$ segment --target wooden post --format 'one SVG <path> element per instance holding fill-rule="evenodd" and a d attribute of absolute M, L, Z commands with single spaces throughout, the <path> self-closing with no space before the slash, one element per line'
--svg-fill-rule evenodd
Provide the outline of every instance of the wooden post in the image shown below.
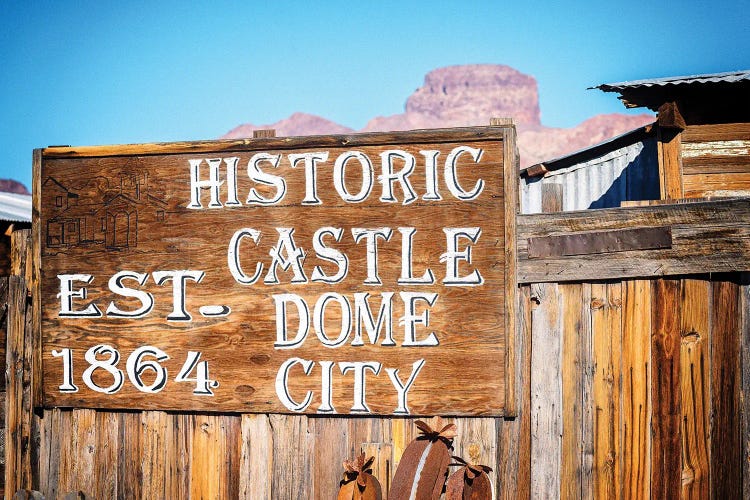
<path fill-rule="evenodd" d="M 31 372 L 32 361 L 34 356 L 34 337 L 29 330 L 27 316 L 31 312 L 28 308 L 28 284 L 26 278 L 26 267 L 31 234 L 30 230 L 19 230 L 11 234 L 11 275 L 9 279 L 8 302 L 8 320 L 6 354 L 6 456 L 5 485 L 6 493 L 10 495 L 21 489 L 32 489 L 32 453 L 31 430 L 33 411 Z"/>
<path fill-rule="evenodd" d="M 684 197 L 683 178 L 682 174 L 681 133 L 687 127 L 680 113 L 676 103 L 672 102 L 663 104 L 659 109 L 657 125 L 658 156 L 660 180 L 661 199 L 680 199 Z"/>

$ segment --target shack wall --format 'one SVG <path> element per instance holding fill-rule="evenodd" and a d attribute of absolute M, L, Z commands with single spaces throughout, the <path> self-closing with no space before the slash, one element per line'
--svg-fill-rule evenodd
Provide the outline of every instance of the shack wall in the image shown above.
<path fill-rule="evenodd" d="M 619 207 L 623 201 L 659 199 L 659 171 L 655 137 L 649 137 L 632 144 L 609 151 L 597 157 L 559 169 L 547 172 L 544 176 L 526 177 L 520 179 L 521 214 L 532 214 L 545 212 L 543 205 L 544 191 L 550 186 L 559 186 L 562 194 L 561 211 Z"/>
<path fill-rule="evenodd" d="M 727 123 L 723 124 L 689 125 L 681 134 L 681 149 L 682 175 L 684 194 L 685 198 L 733 196 L 750 193 L 750 123 Z"/>

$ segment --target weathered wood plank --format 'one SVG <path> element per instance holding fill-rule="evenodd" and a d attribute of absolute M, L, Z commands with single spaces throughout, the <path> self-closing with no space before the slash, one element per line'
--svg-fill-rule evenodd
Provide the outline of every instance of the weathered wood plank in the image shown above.
<path fill-rule="evenodd" d="M 712 155 L 688 157 L 683 158 L 683 172 L 686 177 L 690 175 L 701 174 L 750 173 L 750 155 L 744 154 L 740 155 Z"/>
<path fill-rule="evenodd" d="M 271 478 L 271 490 L 274 498 L 305 498 L 309 496 L 312 486 L 310 482 L 312 478 L 310 444 L 310 436 L 308 432 L 308 417 L 299 415 L 279 415 L 273 414 L 268 416 L 273 432 L 273 466 Z"/>
<path fill-rule="evenodd" d="M 119 439 L 120 447 L 118 451 L 117 484 L 118 484 L 117 499 L 143 498 L 142 492 L 143 474 L 142 470 L 143 444 L 142 416 L 141 412 L 119 412 Z"/>
<path fill-rule="evenodd" d="M 57 408 L 50 410 L 46 410 L 43 415 L 43 420 L 44 424 L 41 431 L 40 448 L 40 456 L 41 456 L 39 473 L 40 481 L 39 490 L 43 492 L 48 498 L 57 498 L 60 466 L 61 432 L 61 410 Z"/>
<path fill-rule="evenodd" d="M 739 292 L 738 284 L 723 280 L 712 282 L 713 303 L 711 322 L 712 326 L 711 339 L 711 397 L 712 401 L 711 424 L 711 466 L 710 477 L 712 498 L 740 498 L 742 493 L 742 439 L 740 433 L 740 385 Z"/>
<path fill-rule="evenodd" d="M 6 491 L 14 492 L 22 488 L 27 488 L 31 486 L 23 483 L 25 477 L 30 475 L 28 456 L 28 431 L 24 427 L 24 394 L 23 379 L 25 367 L 24 362 L 24 356 L 26 317 L 26 304 L 27 290 L 25 281 L 22 276 L 12 275 L 9 279 L 6 363 L 6 388 L 7 392 L 6 403 L 5 483 Z M 14 238 L 14 249 L 16 243 Z"/>
<path fill-rule="evenodd" d="M 190 494 L 190 474 L 191 468 L 193 423 L 192 414 L 170 414 L 168 417 L 165 441 L 166 448 L 165 453 L 165 464 L 167 471 L 165 478 L 165 494 L 167 498 L 188 498 Z"/>
<path fill-rule="evenodd" d="M 165 496 L 166 468 L 165 464 L 167 441 L 167 431 L 170 419 L 166 412 L 154 411 L 147 411 L 142 413 L 142 433 L 143 437 L 142 446 L 143 453 L 142 466 L 143 496 L 149 498 L 161 498 Z"/>
<path fill-rule="evenodd" d="M 495 419 L 498 438 L 497 455 L 498 472 L 496 486 L 497 498 L 508 499 L 530 499 L 531 469 L 531 402 L 530 393 L 531 367 L 531 312 L 532 308 L 531 287 L 526 285 L 519 287 L 519 297 L 517 314 L 515 342 L 516 361 L 514 373 L 515 385 L 518 389 L 516 396 L 517 417 L 513 419 Z"/>
<path fill-rule="evenodd" d="M 518 278 L 520 282 L 540 282 L 606 279 L 629 277 L 659 276 L 745 270 L 750 264 L 750 229 L 745 221 L 750 219 L 750 198 L 732 200 L 643 207 L 634 207 L 568 212 L 561 214 L 522 215 L 518 217 L 518 247 L 519 267 Z M 671 226 L 673 243 L 671 249 L 616 252 L 581 256 L 557 257 L 532 259 L 528 258 L 528 240 L 535 237 L 586 233 L 638 227 L 660 227 Z"/>
<path fill-rule="evenodd" d="M 96 422 L 96 452 L 94 465 L 95 487 L 92 498 L 111 499 L 116 498 L 118 488 L 117 481 L 118 453 L 120 445 L 119 436 L 119 416 L 113 412 L 96 412 L 95 418 Z"/>
<path fill-rule="evenodd" d="M 676 129 L 666 128 L 659 126 L 657 129 L 657 153 L 659 166 L 660 182 L 660 194 L 662 199 L 679 199 L 683 197 L 682 173 L 681 150 L 681 129 Z"/>
<path fill-rule="evenodd" d="M 746 191 L 750 190 L 750 172 L 742 172 L 740 173 L 702 174 L 686 175 L 684 180 L 685 184 L 685 194 L 694 197 L 725 197 L 732 196 L 732 193 Z"/>
<path fill-rule="evenodd" d="M 562 416 L 561 357 L 562 327 L 562 295 L 557 284 L 542 284 L 534 286 L 539 304 L 532 312 L 532 335 L 531 380 L 530 386 L 531 394 L 531 498 L 554 498 L 560 494 L 560 483 Z"/>
<path fill-rule="evenodd" d="M 107 157 L 105 156 L 172 154 L 220 152 L 238 152 L 256 149 L 293 149 L 306 146 L 311 142 L 311 137 L 275 137 L 268 138 L 181 142 L 69 147 L 49 147 L 42 150 L 43 158 Z M 420 131 L 343 135 L 314 136 L 313 140 L 322 147 L 355 147 L 381 143 L 393 143 L 400 144 L 417 143 L 426 141 L 463 140 L 484 136 L 493 136 L 507 127 L 467 127 L 465 128 L 435 129 Z"/>
<path fill-rule="evenodd" d="M 710 397 L 709 348 L 711 344 L 710 329 L 710 285 L 708 281 L 696 279 L 684 279 L 681 284 L 680 315 L 680 383 L 682 415 L 682 480 L 681 499 L 698 499 L 709 498 L 709 429 L 708 425 Z"/>
<path fill-rule="evenodd" d="M 589 317 L 587 311 L 589 304 L 584 298 L 584 284 L 567 284 L 558 286 L 562 297 L 562 362 L 561 366 L 562 376 L 562 428 L 560 481 L 561 489 L 560 494 L 561 498 L 581 498 L 583 473 L 583 383 L 589 376 L 584 365 L 582 347 L 590 329 Z"/>
<path fill-rule="evenodd" d="M 662 249 L 671 247 L 672 243 L 671 231 L 669 227 L 630 229 L 579 233 L 572 235 L 563 235 L 529 238 L 527 248 L 529 259 L 580 255 L 584 255 L 641 250 Z"/>
<path fill-rule="evenodd" d="M 617 282 L 604 284 L 591 284 L 591 328 L 593 336 L 593 355 L 595 370 L 593 382 L 594 422 L 594 481 L 594 498 L 609 499 L 622 498 L 622 483 L 621 478 L 623 459 L 621 452 L 621 399 L 620 392 L 622 380 L 621 366 L 622 338 L 622 283 Z"/>
<path fill-rule="evenodd" d="M 742 405 L 741 412 L 742 457 L 742 468 L 743 498 L 750 498 L 750 273 L 743 273 L 741 280 L 742 286 L 740 290 L 741 295 L 740 300 L 741 328 L 740 334 L 741 344 L 741 401 Z"/>
<path fill-rule="evenodd" d="M 457 435 L 453 442 L 454 448 L 452 454 L 461 457 L 469 463 L 488 465 L 493 469 L 488 475 L 492 483 L 497 483 L 497 466 L 494 462 L 497 452 L 497 441 L 495 421 L 491 418 L 458 418 L 454 421 L 457 426 Z"/>
<path fill-rule="evenodd" d="M 750 123 L 725 123 L 721 124 L 689 125 L 683 133 L 682 139 L 684 143 L 704 142 L 711 141 L 742 140 L 750 140 Z"/>
<path fill-rule="evenodd" d="M 681 489 L 681 409 L 680 376 L 680 321 L 679 317 L 680 281 L 659 279 L 652 282 L 651 387 L 652 415 L 651 422 L 651 498 L 672 498 Z"/>
<path fill-rule="evenodd" d="M 380 442 L 378 443 L 364 443 L 362 447 L 366 457 L 373 457 L 374 459 L 372 470 L 372 475 L 377 478 L 381 486 L 382 492 L 382 499 L 388 500 L 388 494 L 391 484 L 391 480 L 394 470 L 392 466 L 392 445 Z M 338 486 L 338 482 L 335 484 Z"/>
<path fill-rule="evenodd" d="M 74 424 L 73 423 L 73 414 L 72 410 L 64 410 L 60 412 L 60 423 L 59 428 L 60 436 L 66 436 L 66 438 L 60 440 L 59 454 L 59 464 L 57 490 L 58 496 L 63 496 L 70 492 L 75 491 L 77 487 L 75 473 L 75 451 L 73 435 Z"/>
<path fill-rule="evenodd" d="M 511 126 L 504 129 L 503 138 L 503 159 L 504 169 L 503 188 L 505 199 L 505 229 L 504 233 L 505 269 L 504 281 L 505 291 L 505 312 L 504 316 L 505 348 L 505 414 L 511 416 L 517 415 L 518 411 L 516 391 L 521 390 L 515 386 L 517 380 L 514 376 L 514 368 L 516 364 L 516 340 L 517 328 L 516 324 L 519 297 L 517 283 L 517 252 L 516 243 L 517 227 L 516 216 L 520 211 L 520 203 L 518 173 L 520 163 L 515 126 Z M 490 123 L 495 126 L 500 123 Z"/>
<path fill-rule="evenodd" d="M 629 499 L 650 498 L 650 466 L 651 398 L 650 378 L 651 374 L 651 282 L 644 280 L 628 280 L 623 283 L 623 309 L 622 368 L 623 379 L 622 400 L 623 413 L 622 417 L 623 497 Z"/>
<path fill-rule="evenodd" d="M 73 441 L 73 466 L 72 485 L 75 491 L 82 491 L 86 497 L 97 497 L 97 481 L 98 449 L 99 443 L 97 434 L 96 411 L 89 409 L 73 409 L 72 414 L 72 433 L 70 437 Z"/>
<path fill-rule="evenodd" d="M 273 433 L 268 416 L 263 414 L 243 414 L 241 426 L 242 430 L 242 439 L 241 457 L 239 473 L 240 486 L 240 498 L 248 500 L 269 500 L 273 498 L 271 490 L 274 458 L 273 449 Z"/>

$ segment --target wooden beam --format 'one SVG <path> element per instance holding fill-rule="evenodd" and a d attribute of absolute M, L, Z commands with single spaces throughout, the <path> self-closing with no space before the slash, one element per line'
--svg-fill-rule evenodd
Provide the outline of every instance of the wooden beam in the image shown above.
<path fill-rule="evenodd" d="M 657 151 L 659 167 L 660 181 L 660 194 L 662 199 L 680 199 L 684 197 L 683 193 L 682 170 L 681 147 L 681 129 L 677 128 L 668 128 L 659 126 L 657 129 Z"/>
<path fill-rule="evenodd" d="M 680 112 L 676 102 L 668 102 L 661 105 L 658 110 L 658 117 L 657 122 L 660 127 L 677 129 L 682 130 L 686 129 L 687 127 L 686 123 Z"/>
<path fill-rule="evenodd" d="M 750 224 L 750 197 L 731 200 L 652 206 L 579 211 L 552 214 L 518 215 L 518 283 L 555 282 L 662 276 L 750 270 Z M 558 255 L 536 258 L 530 256 L 529 241 L 537 238 L 581 235 L 590 239 L 604 232 L 638 229 L 645 228 L 669 228 L 672 236 L 671 248 L 612 251 L 582 255 Z"/>

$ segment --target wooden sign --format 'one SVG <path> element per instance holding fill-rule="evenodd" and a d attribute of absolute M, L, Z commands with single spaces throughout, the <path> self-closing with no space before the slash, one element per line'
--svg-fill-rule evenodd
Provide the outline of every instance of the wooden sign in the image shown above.
<path fill-rule="evenodd" d="M 288 413 L 418 415 L 504 415 L 507 389 L 506 289 L 514 290 L 506 259 L 507 232 L 513 232 L 514 210 L 503 173 L 515 179 L 510 128 L 490 127 L 402 133 L 76 148 L 46 148 L 36 169 L 36 231 L 40 265 L 43 392 L 45 406 Z"/>

